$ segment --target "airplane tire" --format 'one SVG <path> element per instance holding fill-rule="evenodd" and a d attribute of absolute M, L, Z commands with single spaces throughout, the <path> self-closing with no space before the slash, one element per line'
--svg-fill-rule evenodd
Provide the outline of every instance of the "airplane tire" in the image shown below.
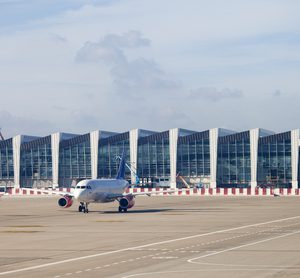
<path fill-rule="evenodd" d="M 127 212 L 127 208 L 126 208 L 122 210 L 125 212 Z"/>
<path fill-rule="evenodd" d="M 118 211 L 121 213 L 122 211 L 122 209 L 119 205 Z"/>
<path fill-rule="evenodd" d="M 81 212 L 82 212 L 83 208 L 81 205 L 78 207 L 78 211 Z"/>

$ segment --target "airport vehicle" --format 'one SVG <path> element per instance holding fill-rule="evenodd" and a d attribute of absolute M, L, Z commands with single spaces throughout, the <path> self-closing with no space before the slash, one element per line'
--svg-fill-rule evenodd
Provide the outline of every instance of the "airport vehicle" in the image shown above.
<path fill-rule="evenodd" d="M 117 175 L 115 179 L 88 179 L 80 181 L 76 186 L 73 193 L 58 191 L 58 192 L 46 190 L 38 190 L 45 193 L 49 193 L 53 194 L 62 195 L 58 201 L 58 205 L 63 208 L 67 208 L 72 206 L 74 198 L 75 199 L 80 202 L 78 209 L 79 212 L 89 213 L 88 207 L 89 203 L 103 203 L 117 201 L 119 202 L 118 212 L 127 212 L 127 210 L 133 207 L 135 203 L 135 196 L 140 195 L 146 195 L 157 194 L 156 192 L 150 193 L 146 192 L 138 193 L 124 193 L 124 191 L 131 185 L 124 179 L 125 175 L 125 169 L 126 163 L 124 153 L 120 159 L 120 163 Z M 175 190 L 164 191 L 168 193 L 173 193 Z"/>

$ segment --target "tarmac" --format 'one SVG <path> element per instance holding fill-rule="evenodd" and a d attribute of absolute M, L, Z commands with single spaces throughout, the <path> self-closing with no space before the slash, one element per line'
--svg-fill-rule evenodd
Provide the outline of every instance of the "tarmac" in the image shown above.
<path fill-rule="evenodd" d="M 300 277 L 300 197 L 215 197 L 193 196 L 137 197 L 135 206 L 126 213 L 117 213 L 117 202 L 105 204 L 90 204 L 88 214 L 78 213 L 78 203 L 67 209 L 62 209 L 57 206 L 57 197 L 49 196 L 3 196 L 0 200 L 0 277 L 56 277 L 136 277 L 140 278 L 157 277 L 176 277 Z"/>

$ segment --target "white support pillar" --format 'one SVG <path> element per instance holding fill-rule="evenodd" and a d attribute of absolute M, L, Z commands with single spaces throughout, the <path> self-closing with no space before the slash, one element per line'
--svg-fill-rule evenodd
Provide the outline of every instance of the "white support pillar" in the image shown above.
<path fill-rule="evenodd" d="M 170 187 L 172 188 L 176 188 L 176 184 L 177 166 L 177 145 L 179 133 L 179 129 L 177 128 L 173 129 L 170 129 L 169 132 L 169 141 L 170 159 Z"/>
<path fill-rule="evenodd" d="M 219 128 L 209 129 L 209 133 L 210 153 L 210 188 L 216 188 L 217 186 L 217 158 L 218 144 Z"/>
<path fill-rule="evenodd" d="M 291 131 L 291 153 L 292 179 L 292 188 L 294 189 L 298 188 L 298 172 L 299 154 L 299 138 L 300 134 L 299 133 L 299 129 L 297 129 Z"/>
<path fill-rule="evenodd" d="M 53 181 L 52 188 L 59 187 L 59 146 L 61 137 L 61 133 L 58 132 L 58 133 L 51 134 L 51 140 L 52 158 L 52 183 Z"/>
<path fill-rule="evenodd" d="M 91 157 L 91 178 L 93 179 L 97 179 L 98 175 L 98 144 L 100 137 L 100 132 L 99 130 L 95 130 L 97 131 L 90 132 L 90 139 Z"/>
<path fill-rule="evenodd" d="M 139 130 L 137 129 L 132 129 L 134 130 L 130 130 L 129 134 L 130 150 L 130 164 L 133 169 L 137 169 L 137 158 L 138 138 Z M 131 182 L 132 184 L 136 184 L 136 176 L 131 170 Z"/>
<path fill-rule="evenodd" d="M 258 148 L 259 132 L 259 128 L 250 130 L 250 150 L 251 176 L 251 188 L 253 191 L 257 185 L 257 172 L 258 154 Z"/>
<path fill-rule="evenodd" d="M 18 135 L 14 137 L 13 138 L 13 157 L 14 175 L 14 187 L 16 188 L 20 188 L 20 150 L 22 139 L 22 135 Z"/>

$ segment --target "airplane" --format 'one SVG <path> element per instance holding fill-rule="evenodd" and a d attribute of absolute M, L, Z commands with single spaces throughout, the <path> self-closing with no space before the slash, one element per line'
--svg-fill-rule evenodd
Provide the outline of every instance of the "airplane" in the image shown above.
<path fill-rule="evenodd" d="M 124 152 L 120 158 L 120 162 L 118 171 L 115 179 L 86 179 L 79 182 L 75 187 L 73 193 L 65 192 L 61 191 L 57 192 L 48 190 L 37 190 L 44 193 L 49 193 L 63 196 L 57 201 L 60 208 L 68 208 L 72 206 L 74 199 L 80 202 L 78 209 L 79 212 L 87 213 L 89 212 L 88 205 L 91 203 L 105 203 L 109 202 L 118 201 L 119 203 L 118 212 L 126 212 L 135 205 L 135 197 L 138 195 L 146 195 L 159 194 L 155 192 L 128 193 L 124 193 L 125 191 L 130 185 L 125 179 L 125 165 L 126 167 L 125 157 Z M 175 192 L 175 190 L 163 191 L 170 194 Z"/>

